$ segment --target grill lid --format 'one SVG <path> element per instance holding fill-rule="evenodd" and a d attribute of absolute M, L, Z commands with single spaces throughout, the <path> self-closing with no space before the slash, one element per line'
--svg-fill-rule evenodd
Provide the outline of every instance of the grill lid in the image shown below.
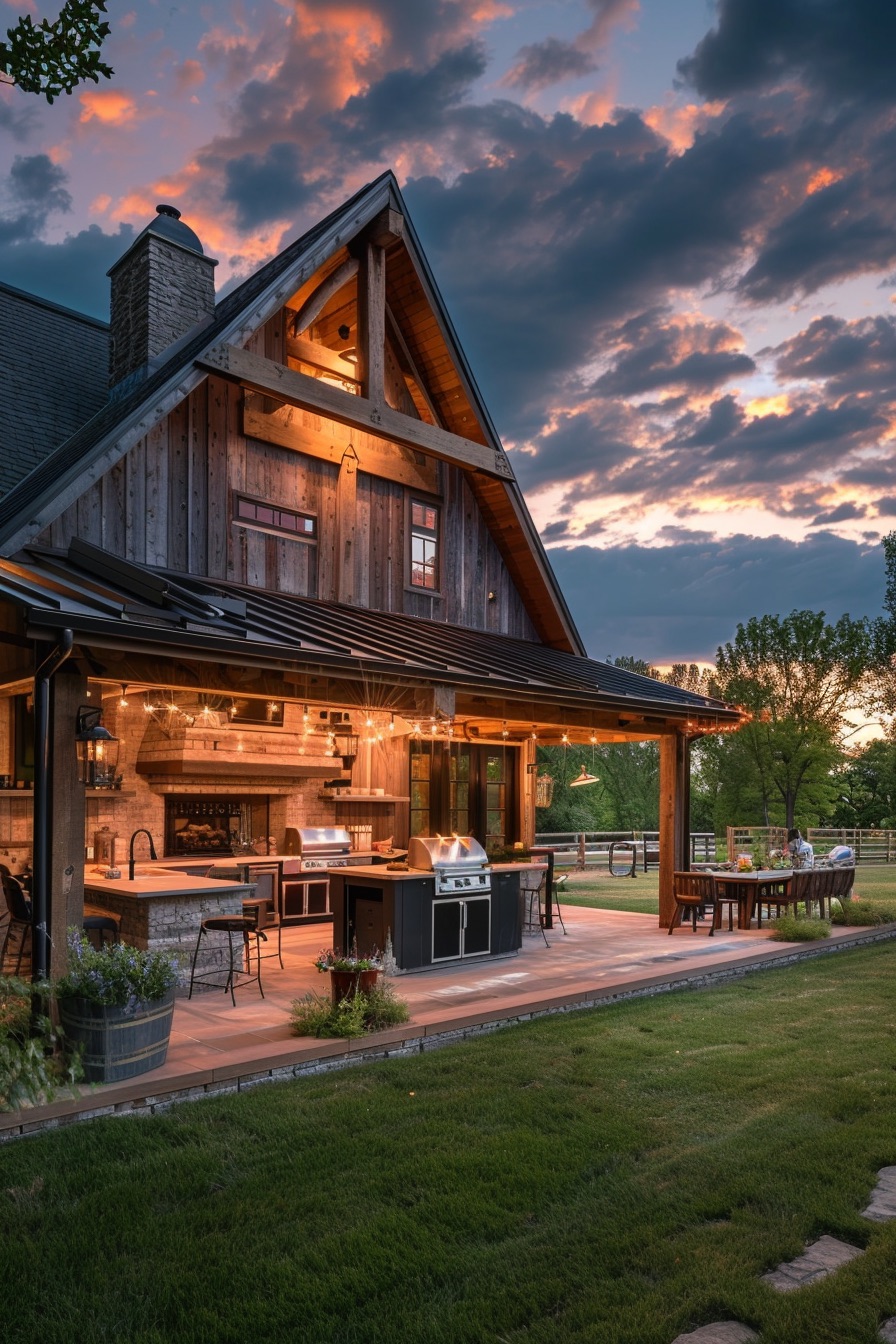
<path fill-rule="evenodd" d="M 482 845 L 473 837 L 454 836 L 450 837 L 436 836 L 431 837 L 415 836 L 409 840 L 408 867 L 431 871 L 449 869 L 453 871 L 479 869 L 487 865 L 488 857 Z"/>
<path fill-rule="evenodd" d="M 317 828 L 299 828 L 298 833 L 298 853 L 304 857 L 347 853 L 350 848 L 350 835 L 344 827 L 319 827 Z"/>

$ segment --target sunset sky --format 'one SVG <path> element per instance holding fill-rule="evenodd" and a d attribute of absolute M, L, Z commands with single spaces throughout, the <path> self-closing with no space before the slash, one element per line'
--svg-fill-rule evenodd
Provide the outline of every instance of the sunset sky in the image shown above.
<path fill-rule="evenodd" d="M 885 580 L 879 538 L 896 526 L 896 4 L 878 0 L 224 0 L 204 4 L 108 0 L 110 81 L 85 86 L 54 104 L 0 87 L 0 280 L 107 318 L 108 268 L 164 201 L 175 204 L 215 258 L 220 294 L 384 169 L 395 171 L 426 254 L 591 655 L 709 662 L 740 619 L 806 607 L 855 616 L 880 612 Z M 21 0 L 0 0 L 4 28 L 30 7 Z M 55 18 L 58 2 L 29 9 Z"/>

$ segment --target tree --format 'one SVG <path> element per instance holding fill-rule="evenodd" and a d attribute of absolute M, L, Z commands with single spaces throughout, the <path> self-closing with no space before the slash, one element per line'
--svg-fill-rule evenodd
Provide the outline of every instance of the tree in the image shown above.
<path fill-rule="evenodd" d="M 110 30 L 109 24 L 98 17 L 105 12 L 105 0 L 67 0 L 53 24 L 45 18 L 35 25 L 28 14 L 6 32 L 7 42 L 0 43 L 0 82 L 14 84 L 26 92 L 42 94 L 50 105 L 61 92 L 70 94 L 75 86 L 88 79 L 98 84 L 100 77 L 109 78 L 113 73 L 112 68 L 100 60 L 100 49 Z"/>
<path fill-rule="evenodd" d="M 795 611 L 786 617 L 774 616 L 755 617 L 737 628 L 735 640 L 718 649 L 715 679 L 722 697 L 751 711 L 752 721 L 720 746 L 720 768 L 730 774 L 733 769 L 750 767 L 762 810 L 755 820 L 767 825 L 777 820 L 789 828 L 794 825 L 798 802 L 810 815 L 828 812 L 834 799 L 833 770 L 841 758 L 847 710 L 860 704 L 870 677 L 878 665 L 878 644 L 873 623 L 865 619 L 853 620 L 847 615 L 828 625 L 823 612 Z"/>

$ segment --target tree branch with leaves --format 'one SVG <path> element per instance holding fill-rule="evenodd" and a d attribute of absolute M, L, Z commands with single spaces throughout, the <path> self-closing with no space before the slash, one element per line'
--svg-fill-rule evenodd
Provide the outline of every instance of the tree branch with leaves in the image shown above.
<path fill-rule="evenodd" d="M 54 22 L 44 19 L 35 24 L 28 14 L 6 32 L 7 42 L 0 42 L 0 82 L 12 84 L 26 92 L 40 94 L 51 104 L 60 93 L 70 94 L 77 85 L 86 80 L 98 83 L 101 78 L 110 78 L 114 69 L 100 59 L 101 47 L 110 30 L 110 25 L 99 17 L 105 12 L 105 0 L 67 0 Z"/>

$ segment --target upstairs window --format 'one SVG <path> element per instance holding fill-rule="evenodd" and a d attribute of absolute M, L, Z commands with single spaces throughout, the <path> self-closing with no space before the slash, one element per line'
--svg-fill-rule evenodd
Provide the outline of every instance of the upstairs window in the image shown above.
<path fill-rule="evenodd" d="M 410 499 L 410 584 L 412 588 L 434 592 L 439 589 L 440 541 L 439 537 L 440 513 L 438 506 L 418 499 Z"/>
<path fill-rule="evenodd" d="M 317 521 L 316 516 L 281 507 L 272 503 L 235 493 L 233 499 L 233 522 L 239 525 L 308 541 L 317 541 Z"/>

